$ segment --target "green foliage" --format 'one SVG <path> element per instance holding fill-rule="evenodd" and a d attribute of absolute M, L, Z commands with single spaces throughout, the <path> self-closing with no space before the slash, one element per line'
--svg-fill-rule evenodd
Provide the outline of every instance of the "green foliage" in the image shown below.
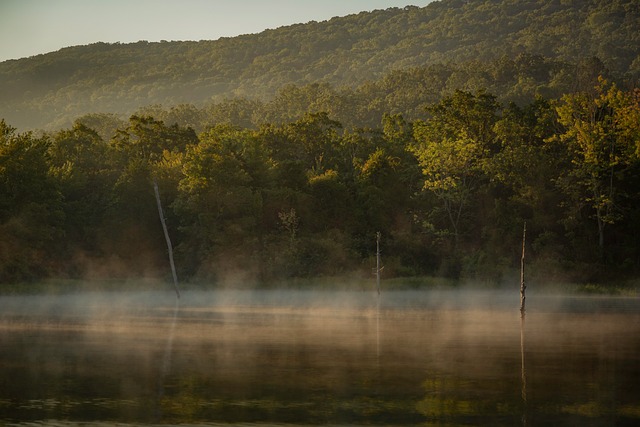
<path fill-rule="evenodd" d="M 598 226 L 598 244 L 601 260 L 604 261 L 605 251 L 605 229 L 623 218 L 625 210 L 620 200 L 624 197 L 625 175 L 637 169 L 638 163 L 637 146 L 640 133 L 640 108 L 637 97 L 632 93 L 626 93 L 602 80 L 593 93 L 581 93 L 564 96 L 557 108 L 559 124 L 563 126 L 563 131 L 553 140 L 562 145 L 568 160 L 568 167 L 558 178 L 557 183 L 562 192 L 568 197 L 568 215 L 575 217 L 585 207 L 591 210 Z"/>
<path fill-rule="evenodd" d="M 471 1 L 441 0 L 422 7 L 393 8 L 270 30 L 261 33 L 212 41 L 115 44 L 102 43 L 66 48 L 49 54 L 0 63 L 0 116 L 22 129 L 44 128 L 57 129 L 69 126 L 76 117 L 95 112 L 150 115 L 169 124 L 177 123 L 203 131 L 201 108 L 211 111 L 213 123 L 229 123 L 243 127 L 263 121 L 284 123 L 298 120 L 300 111 L 327 112 L 347 126 L 377 125 L 383 113 L 402 114 L 413 121 L 424 106 L 458 89 L 473 92 L 484 87 L 507 102 L 529 103 L 536 94 L 553 98 L 568 87 L 584 91 L 593 76 L 609 70 L 614 77 L 637 81 L 640 70 L 640 8 L 636 0 L 614 0 L 562 1 L 534 0 Z M 174 106 L 164 115 L 139 110 L 148 105 Z M 252 102 L 273 100 L 272 108 L 263 111 Z M 105 140 L 110 138 L 100 129 L 96 129 Z M 236 98 L 249 100 L 233 104 Z"/>
<path fill-rule="evenodd" d="M 225 125 L 221 125 L 201 135 L 199 144 L 191 146 L 187 151 L 183 167 L 184 176 L 179 185 L 180 195 L 175 205 L 184 223 L 185 241 L 178 248 L 185 258 L 190 258 L 194 263 L 209 265 L 223 262 L 228 263 L 249 264 L 257 249 L 253 247 L 255 238 L 260 234 L 263 201 L 267 190 L 271 185 L 271 173 L 272 165 L 263 143 L 253 132 Z M 241 250 L 248 247 L 250 252 L 245 253 Z"/>
<path fill-rule="evenodd" d="M 640 76 L 640 6 L 633 0 L 545 1 L 476 1 L 442 0 L 426 6 L 370 12 L 216 41 L 90 45 L 0 64 L 0 116 L 21 127 L 47 126 L 51 133 L 21 132 L 0 120 L 0 282 L 46 277 L 155 277 L 167 275 L 166 254 L 151 182 L 158 183 L 181 278 L 212 280 L 218 283 L 338 275 L 368 278 L 375 259 L 375 234 L 381 231 L 386 277 L 435 275 L 498 282 L 518 268 L 522 222 L 526 219 L 534 277 L 586 281 L 637 276 L 640 251 L 636 237 L 640 232 L 640 91 L 628 90 Z"/>
<path fill-rule="evenodd" d="M 454 95 L 443 99 L 440 103 L 429 108 L 431 116 L 428 120 L 415 123 L 414 130 L 416 143 L 413 149 L 425 176 L 424 189 L 433 192 L 443 203 L 444 209 L 449 220 L 450 230 L 454 237 L 456 244 L 461 233 L 467 206 L 484 177 L 483 166 L 492 151 L 495 138 L 494 131 L 499 106 L 494 97 L 483 92 L 479 92 L 475 95 L 467 92 L 456 91 Z"/>
<path fill-rule="evenodd" d="M 65 228 L 67 236 L 82 243 L 87 248 L 95 248 L 97 230 L 111 204 L 110 193 L 115 183 L 116 176 L 107 161 L 107 155 L 108 147 L 95 131 L 81 124 L 77 123 L 73 128 L 61 131 L 55 134 L 48 150 L 50 165 L 50 172 L 54 175 L 60 186 L 60 190 L 64 196 Z"/>
<path fill-rule="evenodd" d="M 555 102 L 540 98 L 522 107 L 512 104 L 505 107 L 491 93 L 458 91 L 427 107 L 423 119 L 411 122 L 398 114 L 385 114 L 378 129 L 347 129 L 325 112 L 305 114 L 295 121 L 249 129 L 222 123 L 196 136 L 192 128 L 170 125 L 149 116 L 132 116 L 107 143 L 95 131 L 81 123 L 47 137 L 19 134 L 2 120 L 0 168 L 3 190 L 0 200 L 0 226 L 5 236 L 0 266 L 4 281 L 51 276 L 95 277 L 156 276 L 166 274 L 166 257 L 151 182 L 159 182 L 181 277 L 229 283 L 248 280 L 270 281 L 282 278 L 341 275 L 368 276 L 374 253 L 374 235 L 382 231 L 388 277 L 428 275 L 500 281 L 517 267 L 522 221 L 527 220 L 533 264 L 556 280 L 596 280 L 601 277 L 637 274 L 639 246 L 632 237 L 637 230 L 639 165 L 637 160 L 640 108 L 637 91 L 624 91 L 604 81 L 592 91 L 573 94 Z M 610 230 L 609 245 L 598 248 L 588 239 L 591 221 L 600 214 Z M 604 252 L 606 263 L 592 263 Z M 595 199 L 593 188 L 607 192 Z M 608 216 L 606 200 L 617 215 Z"/>
<path fill-rule="evenodd" d="M 63 201 L 56 178 L 50 169 L 48 151 L 50 144 L 49 139 L 35 137 L 32 133 L 19 134 L 3 120 L 0 120 L 0 236 L 0 281 L 17 280 L 26 280 L 51 273 L 49 262 L 51 258 L 48 254 L 55 254 L 60 248 L 59 240 L 63 234 L 62 224 L 64 220 Z"/>

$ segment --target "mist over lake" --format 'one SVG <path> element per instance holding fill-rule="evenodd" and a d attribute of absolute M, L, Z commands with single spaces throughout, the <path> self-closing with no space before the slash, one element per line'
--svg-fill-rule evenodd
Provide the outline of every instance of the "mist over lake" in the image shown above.
<path fill-rule="evenodd" d="M 219 40 L 112 43 L 103 41 L 0 64 L 0 426 L 195 426 L 490 425 L 601 426 L 640 425 L 640 4 L 637 0 L 488 1 L 440 0 L 298 24 Z M 27 2 L 15 2 L 15 10 L 61 24 Z M 27 22 L 23 30 L 46 34 L 33 20 L 1 15 L 6 21 Z M 128 17 L 138 16 L 123 2 Z"/>
<path fill-rule="evenodd" d="M 105 424 L 208 425 L 420 425 L 438 423 L 473 425 L 588 425 L 635 424 L 640 418 L 640 321 L 640 304 L 636 298 L 594 297 L 531 294 L 525 323 L 520 322 L 517 292 L 474 290 L 388 291 L 378 297 L 374 291 L 218 290 L 185 292 L 179 301 L 172 292 L 85 292 L 51 295 L 0 296 L 0 379 L 0 422 L 12 425 L 101 425 Z"/>

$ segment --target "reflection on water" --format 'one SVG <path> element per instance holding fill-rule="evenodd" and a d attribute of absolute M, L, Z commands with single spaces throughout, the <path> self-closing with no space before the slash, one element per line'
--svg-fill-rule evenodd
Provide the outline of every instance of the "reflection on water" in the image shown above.
<path fill-rule="evenodd" d="M 526 363 L 525 334 L 525 313 L 521 308 L 520 327 L 520 344 L 521 366 L 521 395 L 524 406 L 523 407 L 522 422 L 523 426 L 527 424 L 527 386 Z"/>
<path fill-rule="evenodd" d="M 91 293 L 49 296 L 0 296 L 0 424 L 108 425 L 112 424 L 203 425 L 505 425 L 637 425 L 640 421 L 640 304 L 635 298 L 561 298 L 530 295 L 525 325 L 518 312 L 518 296 L 495 292 L 387 292 L 379 296 L 362 292 L 194 291 L 185 294 L 179 303 L 168 293 Z"/>

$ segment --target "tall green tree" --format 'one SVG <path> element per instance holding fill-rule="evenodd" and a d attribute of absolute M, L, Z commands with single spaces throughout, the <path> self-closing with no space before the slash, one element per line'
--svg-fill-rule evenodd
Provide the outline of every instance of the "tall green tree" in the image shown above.
<path fill-rule="evenodd" d="M 378 231 L 383 232 L 388 236 L 396 232 L 399 225 L 405 223 L 412 204 L 411 198 L 419 188 L 416 184 L 420 178 L 415 157 L 408 149 L 413 143 L 412 128 L 411 124 L 407 123 L 401 115 L 384 115 L 382 122 L 382 130 L 370 136 L 370 148 L 366 156 L 357 163 L 357 186 L 362 222 L 368 226 L 366 232 L 369 239 Z"/>
<path fill-rule="evenodd" d="M 153 187 L 154 179 L 158 182 L 170 235 L 177 236 L 179 222 L 169 208 L 176 198 L 178 193 L 177 187 L 181 176 L 175 173 L 175 168 L 168 166 L 183 154 L 189 146 L 197 144 L 198 138 L 193 130 L 175 125 L 167 126 L 163 122 L 148 116 L 141 117 L 133 115 L 129 120 L 127 127 L 119 130 L 109 144 L 109 155 L 113 167 L 117 174 L 117 178 L 112 190 L 112 203 L 105 222 L 103 233 L 111 233 L 105 240 L 110 246 L 105 250 L 116 255 L 136 273 L 154 272 L 166 265 L 165 244 L 161 230 Z M 139 259 L 144 255 L 149 255 L 146 263 Z"/>
<path fill-rule="evenodd" d="M 638 137 L 640 133 L 640 107 L 637 94 L 623 91 L 601 78 L 593 93 L 583 92 L 564 96 L 556 109 L 562 130 L 552 141 L 562 145 L 569 160 L 568 167 L 557 179 L 558 186 L 571 202 L 569 216 L 574 218 L 584 208 L 589 209 L 597 225 L 597 243 L 600 259 L 604 261 L 607 228 L 624 218 L 624 211 L 621 205 L 623 183 L 627 173 L 638 161 Z"/>
<path fill-rule="evenodd" d="M 255 270 L 260 252 L 260 238 L 265 192 L 271 185 L 271 161 L 261 139 L 255 136 L 253 131 L 238 128 L 228 125 L 219 125 L 200 136 L 200 143 L 189 147 L 186 153 L 183 168 L 184 177 L 180 183 L 180 197 L 175 204 L 181 216 L 185 240 L 179 249 L 185 256 L 202 265 L 202 274 L 216 276 L 216 268 L 221 271 L 234 265 L 239 269 Z"/>
<path fill-rule="evenodd" d="M 92 129 L 78 122 L 70 129 L 62 130 L 53 135 L 48 152 L 51 171 L 57 178 L 64 200 L 64 207 L 66 222 L 65 229 L 66 239 L 71 246 L 79 245 L 82 249 L 95 250 L 97 231 L 110 207 L 111 201 L 111 192 L 117 176 L 110 164 L 107 143 Z"/>
<path fill-rule="evenodd" d="M 491 264 L 503 258 L 510 259 L 509 253 L 520 244 L 523 221 L 527 222 L 527 239 L 531 242 L 530 259 L 545 263 L 545 270 L 559 272 L 562 268 L 562 261 L 576 256 L 565 245 L 565 229 L 558 221 L 558 207 L 562 198 L 554 184 L 554 179 L 562 168 L 564 157 L 557 147 L 545 143 L 554 133 L 557 126 L 555 111 L 548 100 L 538 97 L 535 102 L 522 107 L 512 104 L 503 109 L 501 117 L 494 126 L 496 142 L 494 154 L 486 160 L 484 168 L 488 180 L 482 217 L 484 246 L 490 253 Z"/>
<path fill-rule="evenodd" d="M 0 281 L 28 280 L 43 277 L 55 270 L 55 255 L 62 247 L 61 241 L 64 221 L 63 199 L 58 183 L 49 166 L 49 152 L 50 140 L 46 137 L 37 137 L 28 132 L 20 134 L 3 120 L 0 120 L 0 236 Z"/>
<path fill-rule="evenodd" d="M 495 97 L 482 91 L 475 93 L 456 91 L 453 95 L 428 108 L 430 117 L 423 121 L 417 121 L 414 125 L 415 144 L 412 148 L 424 175 L 424 190 L 434 193 L 442 203 L 449 225 L 449 230 L 453 237 L 456 245 L 463 231 L 463 220 L 469 204 L 484 177 L 483 168 L 485 161 L 494 149 L 494 126 L 499 117 L 499 105 Z"/>

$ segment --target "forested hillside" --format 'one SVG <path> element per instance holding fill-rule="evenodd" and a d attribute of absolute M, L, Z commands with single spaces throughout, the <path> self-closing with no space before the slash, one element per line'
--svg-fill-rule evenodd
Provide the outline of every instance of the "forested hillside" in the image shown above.
<path fill-rule="evenodd" d="M 429 275 L 459 279 L 480 279 L 498 283 L 517 271 L 523 223 L 527 222 L 530 277 L 539 280 L 608 281 L 638 276 L 640 264 L 640 90 L 626 91 L 602 78 L 591 91 L 567 95 L 559 100 L 539 99 L 522 107 L 502 104 L 490 93 L 458 91 L 429 106 L 424 118 L 409 123 L 400 115 L 385 115 L 377 129 L 347 129 L 324 113 L 306 114 L 299 120 L 252 129 L 222 123 L 197 135 L 192 128 L 166 124 L 149 116 L 134 116 L 117 127 L 109 141 L 81 122 L 52 134 L 19 133 L 4 121 L 0 121 L 0 282 L 52 277 L 111 278 L 168 276 L 168 265 L 152 183 L 158 181 L 181 278 L 230 283 L 334 275 L 368 276 L 374 263 L 375 233 L 382 232 L 386 277 Z"/>
<path fill-rule="evenodd" d="M 381 232 L 386 277 L 429 276 L 511 282 L 518 270 L 523 225 L 526 220 L 530 279 L 609 282 L 637 278 L 640 273 L 640 77 L 640 3 L 635 0 L 501 0 L 443 0 L 422 8 L 391 9 L 287 27 L 258 34 L 214 41 L 90 45 L 0 64 L 0 283 L 55 277 L 90 278 L 168 277 L 167 255 L 152 185 L 158 183 L 181 278 L 230 283 L 339 275 L 368 277 L 375 262 L 375 234 Z"/>
<path fill-rule="evenodd" d="M 144 106 L 161 104 L 167 107 L 190 103 L 201 109 L 229 99 L 269 102 L 280 93 L 279 103 L 271 109 L 251 110 L 253 122 L 283 118 L 300 117 L 298 100 L 288 100 L 287 85 L 329 84 L 331 90 L 341 94 L 339 106 L 349 113 L 332 111 L 335 117 L 350 116 L 349 121 L 361 126 L 379 123 L 381 111 L 410 113 L 422 112 L 423 106 L 457 90 L 488 89 L 503 101 L 530 102 L 535 94 L 557 96 L 581 84 L 585 74 L 607 71 L 617 79 L 635 82 L 640 75 L 640 3 L 634 0 L 444 0 L 434 2 L 423 8 L 388 9 L 280 28 L 257 34 L 211 41 L 110 44 L 102 43 L 66 48 L 54 53 L 0 63 L 0 115 L 21 130 L 40 128 L 52 129 L 69 126 L 76 117 L 88 113 L 112 113 L 129 115 Z M 314 98 L 320 106 L 333 105 L 332 99 Z"/>

